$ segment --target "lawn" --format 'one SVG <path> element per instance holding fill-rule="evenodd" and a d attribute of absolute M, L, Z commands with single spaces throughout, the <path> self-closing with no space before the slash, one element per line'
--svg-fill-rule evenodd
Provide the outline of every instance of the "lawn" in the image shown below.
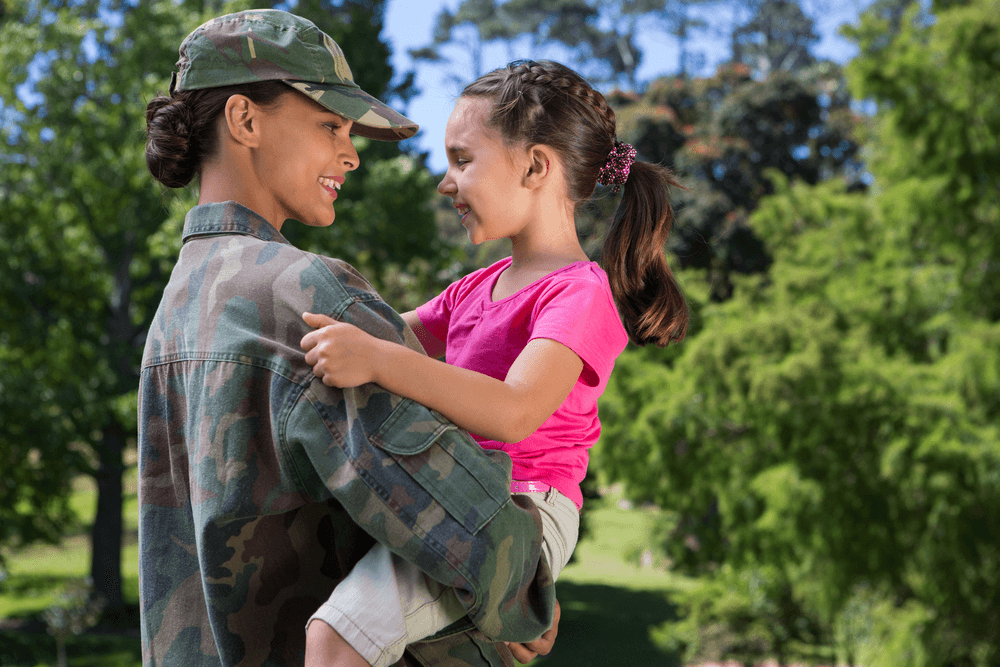
<path fill-rule="evenodd" d="M 554 653 L 531 663 L 536 667 L 646 667 L 672 667 L 678 664 L 674 656 L 663 653 L 650 640 L 647 628 L 671 617 L 674 609 L 666 597 L 672 588 L 684 585 L 684 581 L 662 570 L 638 567 L 638 555 L 646 548 L 656 515 L 652 511 L 619 507 L 614 496 L 595 503 L 590 511 L 591 535 L 578 545 L 576 561 L 564 570 L 557 587 L 563 614 Z M 15 553 L 5 550 L 9 567 L 9 579 L 0 583 L 0 665 L 7 667 L 32 667 L 55 664 L 55 643 L 37 620 L 39 613 L 54 602 L 56 592 L 68 579 L 85 577 L 89 563 L 89 543 L 85 534 L 70 536 L 59 545 L 35 547 Z M 70 667 L 133 667 L 141 664 L 136 615 L 138 596 L 135 478 L 133 470 L 126 478 L 125 519 L 126 532 L 122 554 L 124 595 L 131 612 L 124 618 L 101 621 L 100 631 L 71 638 L 66 645 Z M 95 491 L 83 478 L 74 487 L 73 503 L 84 526 L 92 520 Z M 12 622 L 28 623 L 19 630 L 3 629 Z"/>

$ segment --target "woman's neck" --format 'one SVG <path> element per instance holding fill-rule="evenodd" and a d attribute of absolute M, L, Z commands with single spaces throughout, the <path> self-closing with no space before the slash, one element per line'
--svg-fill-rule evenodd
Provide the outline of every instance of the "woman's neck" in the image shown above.
<path fill-rule="evenodd" d="M 260 193 L 265 191 L 265 188 L 253 187 L 257 182 L 256 176 L 246 160 L 220 158 L 204 163 L 200 177 L 199 204 L 233 201 L 250 209 L 267 220 L 279 233 L 285 219 L 274 212 L 273 202 L 262 200 Z"/>

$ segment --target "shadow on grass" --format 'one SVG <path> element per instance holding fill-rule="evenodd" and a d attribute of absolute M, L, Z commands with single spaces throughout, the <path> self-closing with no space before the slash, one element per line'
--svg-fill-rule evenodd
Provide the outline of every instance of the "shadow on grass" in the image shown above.
<path fill-rule="evenodd" d="M 127 604 L 122 609 L 106 611 L 101 617 L 96 627 L 81 635 L 69 637 L 66 644 L 67 660 L 70 667 L 136 667 L 141 665 L 141 652 L 139 635 L 139 608 L 137 604 Z M 56 643 L 54 638 L 46 632 L 46 626 L 38 613 L 12 615 L 6 621 L 15 623 L 17 627 L 0 629 L 0 667 L 34 667 L 38 665 L 56 664 Z"/>
<path fill-rule="evenodd" d="M 136 667 L 141 665 L 140 640 L 136 637 L 86 634 L 69 638 L 66 644 L 67 661 L 70 667 Z M 56 664 L 56 647 L 55 638 L 44 632 L 22 632 L 0 631 L 0 664 L 4 667 L 33 667 L 37 665 Z"/>
<path fill-rule="evenodd" d="M 640 591 L 606 585 L 559 582 L 556 588 L 562 612 L 557 639 L 551 655 L 534 660 L 530 667 L 619 667 L 625 665 L 632 667 L 677 667 L 681 664 L 677 656 L 659 649 L 650 639 L 648 628 L 676 617 L 675 608 L 662 592 Z"/>
<path fill-rule="evenodd" d="M 680 667 L 677 656 L 657 648 L 649 638 L 648 628 L 675 617 L 675 608 L 662 592 L 632 590 L 606 585 L 567 582 L 557 584 L 562 614 L 558 637 L 552 654 L 533 661 L 531 667 Z M 119 615 L 102 617 L 98 630 L 104 632 L 131 632 L 130 636 L 122 634 L 86 634 L 72 638 L 66 643 L 69 667 L 135 667 L 141 664 L 140 640 L 133 633 L 138 626 L 138 607 L 130 604 Z M 34 667 L 40 664 L 55 664 L 55 640 L 37 625 L 31 624 L 32 631 L 0 630 L 0 667 Z"/>

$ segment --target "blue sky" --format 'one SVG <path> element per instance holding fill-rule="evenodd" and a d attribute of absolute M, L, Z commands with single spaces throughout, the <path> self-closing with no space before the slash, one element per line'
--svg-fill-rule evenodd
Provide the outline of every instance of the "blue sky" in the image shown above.
<path fill-rule="evenodd" d="M 441 69 L 422 66 L 418 69 L 417 84 L 422 93 L 409 104 L 408 116 L 421 125 L 421 134 L 415 139 L 418 149 L 429 152 L 429 165 L 433 171 L 444 171 L 446 164 L 443 145 L 446 122 L 460 88 L 458 83 L 448 81 Z M 461 0 L 388 0 L 384 34 L 393 48 L 393 65 L 398 73 L 413 69 L 413 62 L 407 53 L 408 49 L 424 46 L 430 42 L 434 19 L 445 5 L 454 11 Z M 872 0 L 806 0 L 804 4 L 807 12 L 816 20 L 816 32 L 821 37 L 815 49 L 815 55 L 844 63 L 856 54 L 853 45 L 835 33 L 843 23 L 854 23 L 858 15 Z M 638 73 L 640 82 L 676 72 L 678 68 L 677 47 L 674 41 L 664 35 L 641 31 L 637 40 L 645 55 Z M 702 52 L 705 58 L 704 72 L 712 71 L 715 65 L 730 55 L 725 37 L 707 35 L 692 43 L 691 49 Z M 511 54 L 506 48 L 498 47 L 484 51 L 483 66 L 486 71 L 505 65 Z M 467 82 L 472 78 L 470 69 L 465 64 L 451 68 Z M 529 57 L 522 49 L 514 48 L 513 57 Z M 543 54 L 558 60 L 558 53 Z M 717 8 L 709 11 L 726 12 L 731 10 Z"/>

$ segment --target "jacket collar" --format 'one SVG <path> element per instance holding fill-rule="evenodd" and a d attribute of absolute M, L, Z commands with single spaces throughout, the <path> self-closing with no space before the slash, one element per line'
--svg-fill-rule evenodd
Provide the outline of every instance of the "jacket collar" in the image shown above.
<path fill-rule="evenodd" d="M 250 209 L 233 201 L 201 204 L 191 209 L 186 215 L 182 239 L 184 243 L 194 237 L 227 234 L 242 234 L 252 236 L 266 242 L 290 243 L 268 221 Z"/>

